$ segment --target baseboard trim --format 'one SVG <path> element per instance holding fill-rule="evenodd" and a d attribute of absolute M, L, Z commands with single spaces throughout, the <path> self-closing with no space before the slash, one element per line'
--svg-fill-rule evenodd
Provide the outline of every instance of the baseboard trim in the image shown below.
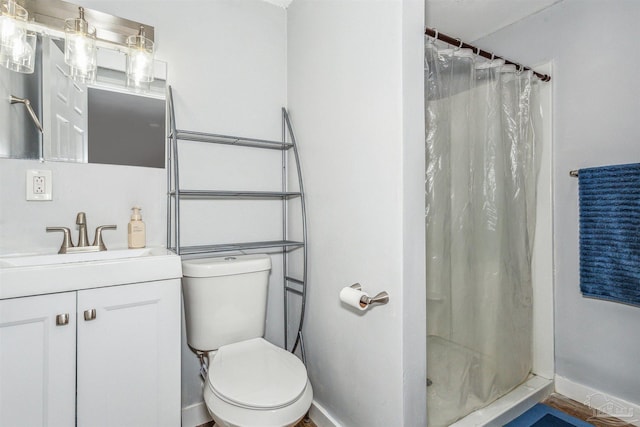
<path fill-rule="evenodd" d="M 182 408 L 181 420 L 182 422 L 182 427 L 195 427 L 202 424 L 212 421 L 212 418 L 209 413 L 206 406 L 205 402 L 200 402 Z"/>
<path fill-rule="evenodd" d="M 314 399 L 309 412 L 310 417 L 317 427 L 342 427 L 342 425 L 334 419 L 326 409 L 316 401 Z"/>
<path fill-rule="evenodd" d="M 619 398 L 578 383 L 572 381 L 564 377 L 555 375 L 555 386 L 556 392 L 569 398 L 617 418 L 635 426 L 640 426 L 640 404 L 631 403 Z M 593 402 L 594 398 L 597 398 L 597 402 Z"/>

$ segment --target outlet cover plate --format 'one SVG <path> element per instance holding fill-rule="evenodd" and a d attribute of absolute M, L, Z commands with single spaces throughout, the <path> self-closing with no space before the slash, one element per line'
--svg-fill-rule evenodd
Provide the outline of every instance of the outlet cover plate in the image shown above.
<path fill-rule="evenodd" d="M 26 201 L 52 201 L 52 170 L 26 170 Z"/>

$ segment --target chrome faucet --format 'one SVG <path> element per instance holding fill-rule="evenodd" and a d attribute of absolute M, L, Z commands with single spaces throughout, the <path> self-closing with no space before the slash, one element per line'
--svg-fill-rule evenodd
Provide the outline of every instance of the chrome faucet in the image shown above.
<path fill-rule="evenodd" d="M 86 225 L 86 214 L 83 212 L 78 212 L 76 219 L 76 223 L 78 226 L 78 240 L 77 247 L 84 247 L 89 246 Z"/>
<path fill-rule="evenodd" d="M 96 228 L 94 241 L 92 245 L 88 244 L 86 217 L 85 212 L 78 212 L 76 219 L 76 223 L 78 226 L 78 232 L 79 232 L 77 245 L 74 247 L 70 234 L 70 229 L 66 227 L 46 227 L 46 232 L 59 231 L 63 232 L 63 242 L 59 251 L 59 254 L 83 252 L 103 251 L 107 250 L 102 238 L 102 231 L 106 229 L 117 229 L 117 225 L 103 225 Z"/>

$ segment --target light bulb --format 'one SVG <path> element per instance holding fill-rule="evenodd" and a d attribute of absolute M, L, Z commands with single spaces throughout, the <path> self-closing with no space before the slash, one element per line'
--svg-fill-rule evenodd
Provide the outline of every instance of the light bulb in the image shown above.
<path fill-rule="evenodd" d="M 70 75 L 74 80 L 85 83 L 94 81 L 96 76 L 97 64 L 96 29 L 88 24 L 84 17 L 84 9 L 80 7 L 79 10 L 80 18 L 68 19 L 65 22 L 65 62 L 70 68 Z"/>
<path fill-rule="evenodd" d="M 26 34 L 25 37 L 19 37 L 14 40 L 13 46 L 12 55 L 15 60 L 19 60 L 25 56 L 31 54 L 31 48 L 28 44 L 26 40 Z"/>
<path fill-rule="evenodd" d="M 74 35 L 69 38 L 70 45 L 68 50 L 69 54 L 68 63 L 69 65 L 78 69 L 83 72 L 87 72 L 95 69 L 96 65 L 93 53 L 95 46 L 91 39 L 88 39 L 82 35 Z"/>
<path fill-rule="evenodd" d="M 8 46 L 11 44 L 11 40 L 16 37 L 18 32 L 18 28 L 14 20 L 8 17 L 2 16 L 1 18 L 2 28 L 0 42 L 3 46 Z"/>
<path fill-rule="evenodd" d="M 32 73 L 34 70 L 35 58 L 35 48 L 37 36 L 28 32 L 24 26 L 28 17 L 27 11 L 12 0 L 0 4 L 2 8 L 0 18 L 0 65 L 13 71 L 24 73 Z"/>
<path fill-rule="evenodd" d="M 153 80 L 152 57 L 149 53 L 145 51 L 138 50 L 129 54 L 129 65 L 128 70 L 130 78 L 136 82 L 149 82 Z"/>
<path fill-rule="evenodd" d="M 141 27 L 138 35 L 130 36 L 127 39 L 127 46 L 130 48 L 127 56 L 127 78 L 129 86 L 137 87 L 141 87 L 141 84 L 148 84 L 154 80 L 153 67 L 154 43 L 145 37 L 144 32 L 144 27 Z"/>

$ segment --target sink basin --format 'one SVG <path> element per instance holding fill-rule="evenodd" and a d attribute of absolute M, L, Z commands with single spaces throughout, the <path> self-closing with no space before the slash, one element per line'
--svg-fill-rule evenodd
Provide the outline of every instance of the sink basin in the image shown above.
<path fill-rule="evenodd" d="M 0 257 L 0 268 L 7 267 L 22 267 L 72 263 L 106 260 L 116 259 L 133 258 L 147 256 L 167 254 L 167 251 L 159 248 L 144 248 L 140 249 L 110 250 L 94 252 L 59 254 L 33 255 Z"/>
<path fill-rule="evenodd" d="M 0 257 L 0 299 L 20 297 L 127 284 L 180 278 L 182 274 L 180 257 L 164 248 L 145 248 L 143 249 L 115 250 L 67 254 L 40 254 L 16 255 Z"/>

